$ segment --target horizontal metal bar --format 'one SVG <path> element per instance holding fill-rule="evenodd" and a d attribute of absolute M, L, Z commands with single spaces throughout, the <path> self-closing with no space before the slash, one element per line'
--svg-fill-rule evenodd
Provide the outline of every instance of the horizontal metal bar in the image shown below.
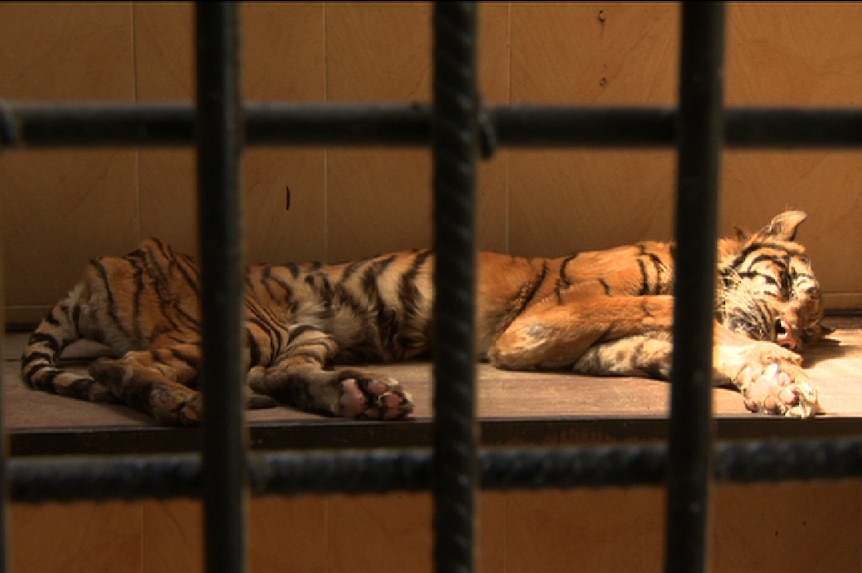
<path fill-rule="evenodd" d="M 125 456 L 76 456 L 38 457 L 19 459 L 12 458 L 7 461 L 10 497 L 14 501 L 34 502 L 55 501 L 70 502 L 80 500 L 139 499 L 150 497 L 200 497 L 202 492 L 201 457 L 197 454 Z"/>
<path fill-rule="evenodd" d="M 0 144 L 5 147 L 41 147 L 125 145 L 140 146 L 182 146 L 194 144 L 194 118 L 192 104 L 179 103 L 125 104 L 103 103 L 22 103 L 0 102 Z M 676 109 L 672 107 L 619 107 L 530 105 L 490 106 L 483 115 L 483 137 L 490 147 L 669 147 L 675 144 Z M 246 145 L 337 145 L 424 146 L 431 144 L 430 104 L 272 103 L 250 103 L 245 105 Z M 862 146 L 862 108 L 726 108 L 724 137 L 727 148 L 837 148 Z"/>
<path fill-rule="evenodd" d="M 644 107 L 615 108 L 517 105 L 489 110 L 489 121 L 496 144 L 503 147 L 552 146 L 609 147 L 666 147 L 674 144 L 677 136 L 676 125 L 678 121 L 676 108 Z M 724 146 L 728 148 L 812 148 L 857 147 L 862 145 L 862 109 L 850 108 L 724 108 Z"/>
<path fill-rule="evenodd" d="M 0 143 L 13 147 L 45 147 L 90 145 L 181 146 L 194 144 L 194 110 L 192 105 L 183 103 L 127 104 L 7 104 L 0 106 Z M 245 104 L 244 113 L 246 125 L 245 144 L 268 145 L 360 145 L 377 144 L 391 146 L 430 144 L 430 105 L 390 104 L 308 104 Z"/>
<path fill-rule="evenodd" d="M 724 138 L 726 147 L 783 148 L 818 147 L 856 147 L 862 144 L 862 109 L 854 108 L 796 108 L 792 109 L 772 108 L 725 108 L 723 113 L 725 117 Z"/>
<path fill-rule="evenodd" d="M 517 105 L 506 107 L 497 107 L 489 110 L 487 122 L 491 127 L 495 145 L 503 147 L 574 146 L 597 147 L 629 146 L 634 147 L 666 147 L 672 145 L 675 139 L 675 122 L 676 110 L 672 108 L 629 107 L 625 108 L 601 107 Z"/>
<path fill-rule="evenodd" d="M 11 500 L 22 502 L 195 497 L 201 496 L 201 462 L 198 454 L 140 456 L 21 458 L 6 461 Z M 432 456 L 428 449 L 375 450 L 251 453 L 247 465 L 252 493 L 286 495 L 343 493 L 354 494 L 428 490 L 431 484 Z M 632 445 L 526 448 L 493 448 L 479 451 L 481 482 L 483 489 L 515 489 L 609 487 L 644 485 L 659 486 L 665 482 L 667 463 L 667 446 L 663 443 Z M 862 478 L 862 437 L 844 439 L 741 441 L 718 442 L 714 453 L 713 476 L 719 482 L 757 482 L 791 480 Z"/>

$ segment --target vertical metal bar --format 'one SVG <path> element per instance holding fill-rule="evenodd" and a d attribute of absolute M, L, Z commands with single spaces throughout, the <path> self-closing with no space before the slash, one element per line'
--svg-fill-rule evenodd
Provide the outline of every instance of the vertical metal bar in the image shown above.
<path fill-rule="evenodd" d="M 239 69 L 238 6 L 232 2 L 198 2 L 196 13 L 197 37 L 197 158 L 199 235 L 202 285 L 201 299 L 203 356 L 200 374 L 204 389 L 203 444 L 205 523 L 205 557 L 207 572 L 245 572 L 247 494 L 246 450 L 241 391 L 242 384 L 241 333 L 242 257 L 239 184 L 242 129 L 240 101 Z"/>
<path fill-rule="evenodd" d="M 0 369 L 0 573 L 5 573 L 10 570 L 10 561 L 8 535 L 7 509 L 9 492 L 7 475 L 8 461 L 7 435 L 6 433 L 3 397 L 5 386 L 5 382 L 3 378 L 2 369 Z M 3 329 L 0 339 L 0 357 L 3 357 L 3 341 L 6 332 L 5 313 L 5 278 L 2 266 L 0 266 L 0 325 Z"/>
<path fill-rule="evenodd" d="M 677 236 L 676 261 L 673 373 L 668 471 L 668 504 L 666 569 L 669 573 L 703 571 L 707 560 L 707 535 L 714 422 L 712 418 L 712 362 L 719 172 L 723 119 L 724 4 L 719 2 L 684 2 L 682 9 L 682 32 L 680 76 L 676 232 Z"/>
<path fill-rule="evenodd" d="M 475 210 L 475 166 L 478 147 L 478 101 L 476 81 L 476 4 L 472 2 L 435 2 L 433 18 L 434 38 L 433 136 L 432 143 L 434 170 L 435 274 L 434 335 L 434 404 L 435 420 L 433 434 L 434 456 L 433 473 L 435 545 L 434 554 L 436 571 L 444 572 L 475 571 L 475 503 L 478 475 L 478 427 L 475 416 L 475 377 L 474 310 L 476 278 Z"/>

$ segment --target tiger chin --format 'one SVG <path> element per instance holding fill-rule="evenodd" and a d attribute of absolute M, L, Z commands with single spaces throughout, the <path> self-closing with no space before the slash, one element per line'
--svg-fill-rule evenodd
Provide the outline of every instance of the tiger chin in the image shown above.
<path fill-rule="evenodd" d="M 433 255 L 428 249 L 390 253 L 334 265 L 315 263 L 248 266 L 245 270 L 243 361 L 247 368 L 245 387 L 249 407 L 267 407 L 280 402 L 311 413 L 378 420 L 403 419 L 413 411 L 412 398 L 393 378 L 359 367 L 339 365 L 404 361 L 428 355 L 431 339 Z M 30 337 L 22 358 L 22 379 L 32 388 L 85 400 L 124 403 L 166 424 L 197 425 L 204 413 L 196 376 L 201 359 L 199 302 L 200 278 L 198 263 L 158 239 L 147 239 L 125 257 L 98 257 L 86 267 L 82 280 L 48 313 Z M 672 355 L 674 243 L 650 241 L 558 258 L 526 258 L 488 252 L 480 252 L 476 320 L 478 357 L 500 368 L 519 370 L 550 369 L 609 376 L 624 375 L 669 379 Z M 817 392 L 801 367 L 800 349 L 825 335 L 819 285 L 803 248 L 795 239 L 797 229 L 807 216 L 801 211 L 782 212 L 758 232 L 721 240 L 718 247 L 717 291 L 714 332 L 714 383 L 738 388 L 745 406 L 752 412 L 808 418 L 819 410 Z M 62 370 L 57 363 L 64 348 L 77 339 L 90 339 L 106 344 L 114 355 L 93 360 L 86 376 Z"/>

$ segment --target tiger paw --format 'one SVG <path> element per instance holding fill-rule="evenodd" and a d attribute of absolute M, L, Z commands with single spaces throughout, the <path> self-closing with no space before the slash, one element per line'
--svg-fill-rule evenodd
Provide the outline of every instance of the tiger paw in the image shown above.
<path fill-rule="evenodd" d="M 174 425 L 191 426 L 200 424 L 202 416 L 202 398 L 200 393 L 180 386 L 160 385 L 154 385 L 150 393 L 149 400 L 152 415 L 162 424 Z"/>
<path fill-rule="evenodd" d="M 391 420 L 403 418 L 412 412 L 414 407 L 411 396 L 400 388 L 397 382 L 390 378 L 382 375 L 345 371 L 340 374 L 340 388 L 341 392 L 339 402 L 341 416 L 379 420 Z"/>
<path fill-rule="evenodd" d="M 794 364 L 782 363 L 773 363 L 762 369 L 749 367 L 740 372 L 739 386 L 742 392 L 746 408 L 751 412 L 805 418 L 812 416 L 820 410 L 817 390 L 810 383 L 801 368 Z"/>
<path fill-rule="evenodd" d="M 110 403 L 121 404 L 121 400 L 106 386 L 94 380 L 88 392 L 88 397 L 91 402 Z"/>

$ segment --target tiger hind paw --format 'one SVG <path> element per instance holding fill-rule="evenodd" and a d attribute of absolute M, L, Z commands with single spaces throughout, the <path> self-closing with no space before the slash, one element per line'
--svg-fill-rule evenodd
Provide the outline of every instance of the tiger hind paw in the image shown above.
<path fill-rule="evenodd" d="M 393 420 L 405 417 L 413 411 L 414 404 L 410 395 L 402 390 L 400 386 L 392 379 L 382 375 L 357 375 L 346 373 L 341 379 L 340 384 L 341 388 L 340 407 L 341 415 L 347 417 L 380 420 Z"/>

